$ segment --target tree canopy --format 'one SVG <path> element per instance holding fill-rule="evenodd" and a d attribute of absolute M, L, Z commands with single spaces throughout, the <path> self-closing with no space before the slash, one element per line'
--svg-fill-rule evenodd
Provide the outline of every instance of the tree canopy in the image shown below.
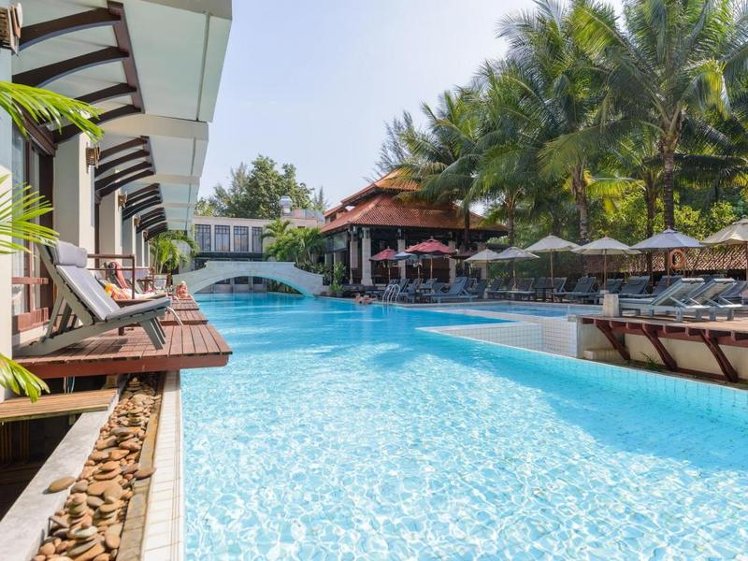
<path fill-rule="evenodd" d="M 388 125 L 377 170 L 385 173 L 395 170 L 421 185 L 420 196 L 436 201 L 452 201 L 466 210 L 476 201 L 486 204 L 490 218 L 505 221 L 511 243 L 530 243 L 550 232 L 580 242 L 608 234 L 631 244 L 665 227 L 675 227 L 699 238 L 738 218 L 745 210 L 748 181 L 748 152 L 745 137 L 748 114 L 748 8 L 736 0 L 624 0 L 622 15 L 602 1 L 574 0 L 566 3 L 538 0 L 533 9 L 500 20 L 497 34 L 508 42 L 508 55 L 500 60 L 487 60 L 470 83 L 442 94 L 436 107 L 423 104 L 421 121 L 406 113 Z"/>
<path fill-rule="evenodd" d="M 282 164 L 279 170 L 277 163 L 267 156 L 259 155 L 249 165 L 242 163 L 230 172 L 231 178 L 228 186 L 217 185 L 212 196 L 198 201 L 197 214 L 244 218 L 275 219 L 281 215 L 280 198 L 289 195 L 295 208 L 310 208 L 312 204 L 312 189 L 297 180 L 295 167 L 291 164 Z"/>

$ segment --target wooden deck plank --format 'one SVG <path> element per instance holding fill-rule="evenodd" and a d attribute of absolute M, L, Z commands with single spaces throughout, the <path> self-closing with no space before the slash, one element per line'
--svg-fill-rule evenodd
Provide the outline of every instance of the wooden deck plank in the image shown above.
<path fill-rule="evenodd" d="M 37 402 L 33 403 L 29 400 L 24 398 L 15 398 L 0 402 L 0 422 L 16 421 L 95 411 L 106 410 L 116 397 L 117 393 L 115 389 L 102 389 L 104 390 L 86 391 L 62 394 L 44 395 Z"/>
<path fill-rule="evenodd" d="M 128 329 L 123 336 L 110 334 L 88 339 L 78 344 L 59 353 L 41 357 L 24 357 L 17 359 L 21 364 L 39 376 L 46 379 L 74 376 L 104 375 L 223 366 L 227 363 L 231 350 L 218 332 L 211 325 L 203 325 L 164 326 L 167 338 L 163 349 L 155 349 L 141 328 Z"/>

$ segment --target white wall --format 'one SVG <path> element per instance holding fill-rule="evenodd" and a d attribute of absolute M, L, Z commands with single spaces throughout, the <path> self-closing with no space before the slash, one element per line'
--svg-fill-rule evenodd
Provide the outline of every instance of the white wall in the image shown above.
<path fill-rule="evenodd" d="M 12 292 L 11 279 L 12 263 L 10 255 L 0 255 L 0 301 L 2 305 L 0 309 L 0 353 L 10 357 L 12 350 L 12 320 L 10 303 Z M 0 178 L 5 176 L 5 180 L 0 185 L 0 194 L 11 188 L 11 148 L 12 126 L 10 118 L 4 111 L 0 111 L 0 171 Z M 0 53 L 0 79 L 10 81 L 12 76 L 10 51 L 2 49 Z M 9 392 L 0 390 L 0 402 Z M 9 2 L 5 0 L 0 0 L 0 6 L 7 6 Z"/>
<path fill-rule="evenodd" d="M 123 224 L 121 216 L 121 210 L 118 204 L 118 192 L 115 192 L 101 199 L 99 213 L 99 253 L 106 254 L 123 254 L 122 233 Z"/>
<path fill-rule="evenodd" d="M 86 135 L 79 135 L 59 145 L 54 162 L 54 227 L 59 233 L 61 239 L 86 248 L 89 253 L 94 253 L 95 243 L 93 177 L 85 161 L 85 150 L 89 145 Z"/>

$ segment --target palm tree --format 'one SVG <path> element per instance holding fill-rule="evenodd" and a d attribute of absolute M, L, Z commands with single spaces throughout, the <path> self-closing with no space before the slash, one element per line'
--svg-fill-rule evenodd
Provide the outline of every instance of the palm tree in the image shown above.
<path fill-rule="evenodd" d="M 98 111 L 89 105 L 46 90 L 0 81 L 0 108 L 10 115 L 14 123 L 22 134 L 27 134 L 26 117 L 39 124 L 51 124 L 59 129 L 68 121 L 94 140 L 100 138 L 103 131 L 90 120 L 98 116 Z M 26 187 L 16 194 L 11 190 L 0 194 L 0 255 L 20 251 L 31 251 L 25 245 L 15 242 L 14 238 L 33 243 L 46 244 L 53 243 L 58 233 L 36 223 L 38 217 L 50 212 L 52 208 L 44 198 L 32 191 L 30 187 Z M 0 387 L 9 389 L 15 393 L 27 395 L 32 401 L 36 401 L 44 391 L 49 392 L 48 385 L 32 373 L 10 358 L 0 354 Z M 0 179 L 0 183 L 4 183 L 7 177 Z"/>
<path fill-rule="evenodd" d="M 435 109 L 424 103 L 421 110 L 426 118 L 426 125 L 421 129 L 415 127 L 407 116 L 398 126 L 397 122 L 390 127 L 390 139 L 383 148 L 383 161 L 389 160 L 389 171 L 395 171 L 403 178 L 414 182 L 421 186 L 419 190 L 405 196 L 423 199 L 439 204 L 458 204 L 463 220 L 463 244 L 466 249 L 470 242 L 470 208 L 480 155 L 477 144 L 480 134 L 479 119 L 475 110 L 476 94 L 472 89 L 460 89 L 456 93 L 444 92 L 441 96 L 439 106 Z"/>
<path fill-rule="evenodd" d="M 570 31 L 572 10 L 549 0 L 536 2 L 536 10 L 503 19 L 499 36 L 508 40 L 510 54 L 507 61 L 493 68 L 494 77 L 488 76 L 494 113 L 507 115 L 517 121 L 519 147 L 529 153 L 522 157 L 526 161 L 537 159 L 545 164 L 546 147 L 552 142 L 590 127 L 599 119 L 599 110 L 603 101 L 600 76 L 594 72 Z M 588 170 L 594 150 L 584 152 L 580 151 L 561 161 L 555 161 L 553 166 L 543 165 L 538 176 L 545 175 L 567 186 L 572 195 L 578 214 L 580 243 L 589 240 L 589 215 Z"/>
<path fill-rule="evenodd" d="M 175 272 L 179 267 L 188 263 L 192 255 L 199 252 L 199 247 L 195 240 L 185 232 L 181 231 L 166 231 L 152 237 L 149 241 L 150 251 L 153 256 L 155 270 L 163 274 Z M 185 244 L 189 250 L 184 250 Z"/>
<path fill-rule="evenodd" d="M 624 3 L 625 29 L 620 29 L 613 9 L 596 9 L 582 5 L 574 10 L 573 34 L 600 70 L 605 72 L 607 113 L 614 116 L 614 124 L 625 130 L 648 128 L 657 132 L 657 150 L 662 164 L 664 219 L 665 227 L 675 227 L 674 202 L 674 179 L 677 153 L 686 120 L 701 120 L 710 108 L 727 114 L 730 107 L 727 83 L 743 74 L 748 59 L 745 38 L 748 33 L 748 13 L 745 5 L 728 0 L 629 0 Z M 555 155 L 549 154 L 549 158 L 557 160 L 582 152 L 596 136 L 594 131 L 569 141 L 564 151 L 554 147 Z"/>

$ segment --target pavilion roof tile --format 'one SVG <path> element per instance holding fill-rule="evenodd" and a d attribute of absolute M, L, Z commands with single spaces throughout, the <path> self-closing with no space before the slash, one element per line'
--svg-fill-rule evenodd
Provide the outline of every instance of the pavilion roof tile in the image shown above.
<path fill-rule="evenodd" d="M 341 230 L 353 225 L 373 227 L 397 227 L 431 229 L 461 230 L 464 226 L 464 221 L 455 205 L 439 205 L 418 201 L 400 201 L 395 199 L 395 193 L 380 193 L 372 198 L 359 204 L 322 227 L 322 233 L 330 233 Z M 471 213 L 470 220 L 470 229 L 488 231 L 500 234 L 506 233 L 506 227 L 500 224 L 485 224 L 483 217 L 475 213 Z"/>

